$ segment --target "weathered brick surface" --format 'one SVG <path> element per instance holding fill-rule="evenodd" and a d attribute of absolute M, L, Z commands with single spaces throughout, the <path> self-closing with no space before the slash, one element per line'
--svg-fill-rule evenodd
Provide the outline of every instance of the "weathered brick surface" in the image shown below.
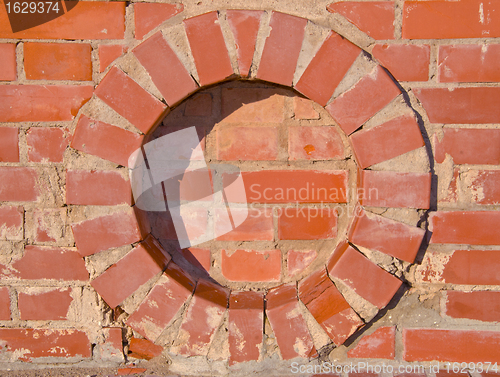
<path fill-rule="evenodd" d="M 297 358 L 304 365 L 328 344 L 348 343 L 323 359 L 377 361 L 498 361 L 498 226 L 500 142 L 499 123 L 498 1 L 338 1 L 320 6 L 315 2 L 245 3 L 244 9 L 232 10 L 222 3 L 182 0 L 176 4 L 161 2 L 60 2 L 60 18 L 13 33 L 5 6 L 0 6 L 0 327 L 1 361 L 4 369 L 33 368 L 27 362 L 76 365 L 82 358 L 99 367 L 119 363 L 118 375 L 145 373 L 147 360 L 171 352 L 171 362 L 184 364 L 187 374 L 249 372 L 287 374 L 272 360 Z M 134 208 L 127 166 L 132 153 L 156 138 L 194 126 L 201 143 L 182 154 L 182 164 L 221 166 L 217 173 L 191 172 L 154 188 L 155 199 L 164 200 L 163 189 L 180 184 L 180 200 L 200 200 L 183 213 L 186 234 L 196 241 L 182 250 L 170 212 L 145 212 Z M 223 235 L 229 213 L 234 224 L 246 213 L 245 202 L 251 203 L 246 221 Z M 409 286 L 402 299 L 412 310 L 391 299 L 404 281 Z M 246 197 L 231 173 L 240 169 Z M 150 232 L 162 242 L 165 252 L 146 235 Z M 234 184 L 222 191 L 221 177 Z M 389 302 L 392 309 L 375 314 Z M 140 368 L 131 365 L 142 358 Z"/>
<path fill-rule="evenodd" d="M 24 46 L 24 66 L 27 78 L 33 80 L 61 80 L 88 81 L 92 81 L 91 44 L 66 43 L 62 44 L 48 43 L 26 43 Z"/>

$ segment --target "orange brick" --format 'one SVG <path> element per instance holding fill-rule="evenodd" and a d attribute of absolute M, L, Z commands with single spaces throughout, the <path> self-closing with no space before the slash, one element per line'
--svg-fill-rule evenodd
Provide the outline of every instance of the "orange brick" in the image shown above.
<path fill-rule="evenodd" d="M 393 359 L 395 354 L 395 327 L 381 327 L 371 334 L 364 336 L 356 346 L 356 347 L 348 351 L 348 357 L 353 358 L 365 358 L 388 359 Z"/>
<path fill-rule="evenodd" d="M 255 127 L 246 127 L 242 126 L 238 127 L 233 126 L 225 127 L 223 126 L 217 129 L 217 159 L 222 160 L 276 160 L 278 155 L 278 127 L 268 127 L 259 125 Z"/>
<path fill-rule="evenodd" d="M 271 32 L 267 38 L 265 44 L 257 74 L 257 78 L 287 86 L 291 86 L 304 35 L 305 27 L 307 23 L 306 19 L 278 12 L 272 12 L 270 23 Z"/>
<path fill-rule="evenodd" d="M 81 106 L 91 98 L 93 91 L 93 86 L 76 86 L 42 85 L 38 86 L 32 85 L 0 85 L 0 122 L 18 122 L 43 121 L 47 122 L 56 121 L 68 121 L 72 120 L 79 110 Z"/>
<path fill-rule="evenodd" d="M 0 162 L 19 162 L 19 131 L 17 127 L 0 127 Z"/>
<path fill-rule="evenodd" d="M 145 35 L 165 21 L 177 14 L 183 11 L 184 7 L 182 4 L 171 4 L 149 3 L 135 3 L 134 6 L 135 28 L 135 39 L 142 39 Z"/>
<path fill-rule="evenodd" d="M 364 77 L 359 81 L 350 89 L 339 96 L 326 107 L 328 111 L 339 124 L 342 129 L 349 135 L 358 129 L 364 123 L 395 98 L 401 92 L 391 79 L 381 67 L 377 66 L 372 72 Z"/>
<path fill-rule="evenodd" d="M 12 32 L 4 6 L 0 11 L 0 38 L 25 39 L 54 39 L 77 40 L 108 39 L 123 39 L 125 28 L 125 2 L 115 1 L 110 2 L 104 1 L 87 2 L 81 1 L 65 14 L 51 21 L 22 31 Z M 63 8 L 60 3 L 59 9 Z"/>
<path fill-rule="evenodd" d="M 341 136 L 335 127 L 331 126 L 308 126 L 302 127 L 288 127 L 288 136 L 289 160 L 319 160 L 344 159 L 344 145 Z"/>
<path fill-rule="evenodd" d="M 500 45 L 496 44 L 470 45 L 443 45 L 439 47 L 438 64 L 439 69 L 438 74 L 438 81 L 443 82 L 500 82 Z"/>
<path fill-rule="evenodd" d="M 31 162 L 63 162 L 64 153 L 70 141 L 70 137 L 68 129 L 58 128 L 51 128 L 33 127 L 28 130 L 26 137 L 28 148 L 28 160 Z"/>
<path fill-rule="evenodd" d="M 260 22 L 263 12 L 261 11 L 239 10 L 227 10 L 227 19 L 235 40 L 238 57 L 238 62 L 240 75 L 244 76 L 248 76 L 253 58 Z"/>
<path fill-rule="evenodd" d="M 203 86 L 212 84 L 222 80 L 230 76 L 234 73 L 232 68 L 222 32 L 219 24 L 217 12 L 212 12 L 204 14 L 184 20 L 185 28 L 199 77 L 200 83 Z"/>
<path fill-rule="evenodd" d="M 496 87 L 471 87 L 469 88 L 457 88 L 450 90 L 447 88 L 431 88 L 413 89 L 415 94 L 422 104 L 428 115 L 431 123 L 460 124 L 473 124 L 496 123 L 500 123 L 500 108 L 497 103 L 500 99 L 500 88 Z"/>
<path fill-rule="evenodd" d="M 71 147 L 116 163 L 123 166 L 128 166 L 130 156 L 141 146 L 143 139 L 142 135 L 96 120 L 88 118 L 84 115 L 81 115 L 71 141 Z"/>
<path fill-rule="evenodd" d="M 325 106 L 333 94 L 336 88 L 343 78 L 354 61 L 360 53 L 360 49 L 356 46 L 336 33 L 331 32 L 318 51 L 302 75 L 295 87 L 301 93 L 323 106 Z"/>
<path fill-rule="evenodd" d="M 100 44 L 98 48 L 99 58 L 99 71 L 100 73 L 104 72 L 107 67 L 115 60 L 122 55 L 127 51 L 127 47 L 124 45 L 108 45 Z"/>
<path fill-rule="evenodd" d="M 31 202 L 36 201 L 40 192 L 39 187 L 37 183 L 38 175 L 37 171 L 31 168 L 21 167 L 0 167 L 0 201 L 11 201 L 18 202 L 16 201 L 24 202 L 26 201 Z"/>
<path fill-rule="evenodd" d="M 28 42 L 24 44 L 24 66 L 27 79 L 36 80 L 61 80 L 92 81 L 91 45 L 82 43 L 36 43 Z"/>
<path fill-rule="evenodd" d="M 17 76 L 16 51 L 16 45 L 12 43 L 2 43 L 0 46 L 0 81 L 12 81 L 16 80 Z"/>
<path fill-rule="evenodd" d="M 498 8 L 498 1 L 483 2 L 482 0 L 469 0 L 456 2 L 440 1 L 405 1 L 403 11 L 403 18 L 402 35 L 403 39 L 439 39 L 462 38 L 492 38 L 500 36 L 500 15 L 497 10 Z"/>
<path fill-rule="evenodd" d="M 271 250 L 258 251 L 252 250 L 222 250 L 222 258 L 221 265 L 222 273 L 228 280 L 235 281 L 246 281 L 250 282 L 267 281 L 279 281 L 281 274 L 281 251 L 276 249 Z M 252 266 L 251 270 L 247 266 Z"/>
<path fill-rule="evenodd" d="M 339 13 L 355 25 L 362 31 L 366 33 L 374 39 L 394 39 L 394 21 L 395 15 L 394 2 L 390 1 L 355 2 L 340 1 L 329 5 L 326 9 L 332 13 Z"/>
<path fill-rule="evenodd" d="M 67 288 L 40 293 L 26 293 L 20 292 L 19 294 L 18 303 L 21 320 L 61 320 L 66 319 L 69 307 L 73 300 L 70 290 Z"/>
<path fill-rule="evenodd" d="M 128 120 L 142 132 L 147 133 L 157 122 L 161 117 L 166 109 L 166 106 L 149 93 L 122 71 L 114 66 L 107 74 L 95 90 L 95 95 L 101 99 L 118 113 Z"/>
<path fill-rule="evenodd" d="M 429 78 L 430 51 L 430 45 L 390 44 L 376 44 L 372 51 L 373 56 L 380 62 L 382 66 L 386 67 L 395 78 L 399 81 L 427 81 Z"/>
<path fill-rule="evenodd" d="M 457 318 L 465 318 L 491 322 L 497 322 L 500 314 L 500 291 L 484 291 L 462 292 L 450 290 L 446 292 L 445 310 L 445 314 L 450 317 Z"/>

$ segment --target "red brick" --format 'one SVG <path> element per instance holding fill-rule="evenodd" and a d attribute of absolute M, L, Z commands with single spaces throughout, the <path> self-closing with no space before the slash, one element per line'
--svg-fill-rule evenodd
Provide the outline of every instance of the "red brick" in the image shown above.
<path fill-rule="evenodd" d="M 217 129 L 217 159 L 222 160 L 276 160 L 278 156 L 278 128 L 274 126 L 268 127 L 259 125 L 254 127 L 237 127 L 231 126 L 221 127 Z"/>
<path fill-rule="evenodd" d="M 266 297 L 267 302 L 266 313 L 278 344 L 280 351 L 283 360 L 289 360 L 298 357 L 311 357 L 316 351 L 305 320 L 298 302 L 296 284 L 292 284 L 282 285 L 269 291 Z"/>
<path fill-rule="evenodd" d="M 500 292 L 496 291 L 477 291 L 469 292 L 447 291 L 445 305 L 445 315 L 455 318 L 465 318 L 474 319 L 482 321 L 497 322 L 500 314 Z"/>
<path fill-rule="evenodd" d="M 173 263 L 170 263 L 162 276 L 138 308 L 131 314 L 127 320 L 127 324 L 140 334 L 152 341 L 156 340 L 167 326 L 171 323 L 175 316 L 193 292 L 196 284 L 192 278 L 183 270 Z"/>
<path fill-rule="evenodd" d="M 33 329 L 3 328 L 0 331 L 0 342 L 2 342 L 3 353 L 10 356 L 14 359 L 30 362 L 34 359 L 39 358 L 56 358 L 57 361 L 64 357 L 68 362 L 72 359 L 90 358 L 92 355 L 91 348 L 91 344 L 85 332 L 73 329 Z"/>
<path fill-rule="evenodd" d="M 305 251 L 301 250 L 289 250 L 287 256 L 287 270 L 288 276 L 293 276 L 301 273 L 315 260 L 317 256 L 317 252 L 314 250 L 309 250 Z"/>
<path fill-rule="evenodd" d="M 403 359 L 407 361 L 434 361 L 467 362 L 497 362 L 500 357 L 500 333 L 492 331 L 462 330 L 425 329 L 403 329 L 403 342 L 404 346 Z"/>
<path fill-rule="evenodd" d="M 472 173 L 472 180 L 467 188 L 472 194 L 472 201 L 479 204 L 500 204 L 500 171 L 494 170 L 480 170 Z"/>
<path fill-rule="evenodd" d="M 158 32 L 135 48 L 133 52 L 141 64 L 145 67 L 153 82 L 165 99 L 168 105 L 172 106 L 196 90 L 199 87 L 164 38 L 161 32 Z M 143 4 L 135 4 L 148 6 L 155 5 L 171 5 L 169 4 L 151 4 L 145 3 Z"/>
<path fill-rule="evenodd" d="M 447 153 L 452 157 L 455 164 L 488 164 L 495 165 L 500 164 L 500 130 L 492 129 L 486 129 L 444 128 L 444 136 L 441 142 L 435 137 L 435 160 L 440 163 L 444 162 Z"/>
<path fill-rule="evenodd" d="M 278 223 L 278 237 L 282 240 L 310 240 L 335 238 L 337 234 L 337 212 L 332 208 L 325 208 L 298 207 L 294 208 L 281 208 L 279 212 Z"/>
<path fill-rule="evenodd" d="M 349 233 L 349 241 L 356 245 L 370 249 L 379 251 L 413 264 L 425 234 L 425 230 L 417 227 L 415 227 L 380 216 L 368 212 L 362 211 L 355 218 L 351 226 Z"/>
<path fill-rule="evenodd" d="M 394 39 L 395 6 L 393 1 L 354 2 L 342 1 L 328 5 L 327 10 L 332 13 L 338 13 L 345 17 L 362 31 L 375 39 Z"/>
<path fill-rule="evenodd" d="M 491 38 L 500 36 L 500 17 L 496 11 L 498 5 L 497 1 L 484 2 L 480 0 L 470 0 L 465 2 L 427 1 L 424 3 L 417 1 L 405 1 L 403 11 L 403 22 L 402 33 L 403 39 L 440 39 L 463 38 Z"/>
<path fill-rule="evenodd" d="M 43 121 L 47 122 L 56 121 L 68 121 L 72 120 L 79 110 L 81 106 L 91 98 L 93 91 L 93 86 L 73 86 L 43 85 L 39 86 L 31 85 L 2 85 L 0 88 L 0 122 L 28 122 Z"/>
<path fill-rule="evenodd" d="M 222 273 L 229 281 L 245 281 L 249 282 L 270 281 L 279 281 L 281 277 L 281 251 L 276 249 L 271 250 L 258 251 L 252 250 L 222 250 L 222 258 L 221 265 Z M 248 266 L 252 266 L 251 270 Z"/>
<path fill-rule="evenodd" d="M 191 248 L 182 249 L 182 253 L 186 260 L 191 264 L 202 270 L 209 272 L 211 265 L 211 253 L 210 249 L 190 247 Z"/>
<path fill-rule="evenodd" d="M 33 127 L 28 130 L 26 137 L 28 148 L 28 160 L 31 162 L 63 162 L 64 153 L 71 139 L 68 129 L 52 127 L 48 128 L 43 127 Z"/>
<path fill-rule="evenodd" d="M 401 116 L 378 126 L 368 129 L 359 131 L 351 135 L 350 138 L 358 164 L 363 169 L 370 166 L 393 158 L 418 148 L 424 146 L 424 141 L 417 123 L 413 116 Z"/>
<path fill-rule="evenodd" d="M 129 343 L 129 347 L 128 356 L 133 358 L 149 360 L 161 354 L 164 348 L 155 344 L 146 339 L 136 338 L 132 337 Z"/>
<path fill-rule="evenodd" d="M 343 78 L 354 61 L 360 53 L 361 50 L 356 46 L 336 33 L 331 31 L 328 36 L 306 69 L 295 87 L 300 92 L 312 100 L 323 106 L 325 106 L 333 94 L 336 88 Z"/>
<path fill-rule="evenodd" d="M 350 357 L 365 359 L 394 359 L 395 347 L 396 327 L 380 327 L 371 334 L 369 335 L 365 335 L 354 348 L 347 352 L 347 356 Z"/>
<path fill-rule="evenodd" d="M 438 253 L 431 254 L 430 259 L 430 264 L 424 272 L 424 281 L 436 281 L 449 284 L 468 285 L 500 285 L 500 277 L 498 274 L 497 263 L 500 263 L 500 255 L 497 250 L 456 250 L 450 257 L 442 256 Z M 444 266 L 436 270 L 434 261 L 436 258 L 439 262 L 438 263 Z"/>
<path fill-rule="evenodd" d="M 170 260 L 170 257 L 152 237 L 150 236 L 102 274 L 92 281 L 91 284 L 108 305 L 113 309 L 117 306 L 125 299 L 134 293 L 138 288 L 164 269 Z"/>
<path fill-rule="evenodd" d="M 474 45 L 445 45 L 439 46 L 438 65 L 438 81 L 443 82 L 500 82 L 500 62 L 500 45 L 493 44 L 487 45 Z"/>
<path fill-rule="evenodd" d="M 326 107 L 328 111 L 348 135 L 354 132 L 364 123 L 395 98 L 401 92 L 391 79 L 381 67 L 377 66 L 370 74 L 364 77 L 351 88 L 338 97 Z"/>
<path fill-rule="evenodd" d="M 430 243 L 446 243 L 480 245 L 496 245 L 500 244 L 500 233 L 496 231 L 500 226 L 500 212 L 496 211 L 439 211 L 430 214 L 429 220 L 430 222 L 430 230 L 433 231 Z"/>
<path fill-rule="evenodd" d="M 141 145 L 143 140 L 143 136 L 100 121 L 89 118 L 82 114 L 79 120 L 71 142 L 71 147 L 78 150 L 91 154 L 116 163 L 123 166 L 128 166 L 129 158 Z"/>
<path fill-rule="evenodd" d="M 129 180 L 125 180 L 119 172 L 109 170 L 105 171 L 68 170 L 66 176 L 66 203 L 78 205 L 108 205 L 131 204 L 132 196 Z"/>
<path fill-rule="evenodd" d="M 61 80 L 92 81 L 92 70 L 91 53 L 92 49 L 90 44 L 76 43 L 36 43 L 28 42 L 24 44 L 24 67 L 27 79 L 36 80 Z"/>
<path fill-rule="evenodd" d="M 429 77 L 430 49 L 430 45 L 391 44 L 376 44 L 372 51 L 373 56 L 379 61 L 382 66 L 386 67 L 395 78 L 399 81 L 428 81 Z"/>
<path fill-rule="evenodd" d="M 200 82 L 202 86 L 213 84 L 234 74 L 230 61 L 229 56 L 218 19 L 217 12 L 211 12 L 184 20 L 184 24 L 196 67 Z"/>
<path fill-rule="evenodd" d="M 417 208 L 428 209 L 430 205 L 431 177 L 431 173 L 403 173 L 388 171 L 379 171 L 363 170 L 361 174 L 361 186 L 365 194 L 359 198 L 360 204 L 367 206 L 386 207 Z"/>
<path fill-rule="evenodd" d="M 0 38 L 27 39 L 55 39 L 78 40 L 105 39 L 123 39 L 125 28 L 125 9 L 126 3 L 115 1 L 111 2 L 97 1 L 92 3 L 80 2 L 70 11 L 63 15 L 49 22 L 21 31 L 13 33 L 6 13 L 2 10 L 0 13 Z"/>
<path fill-rule="evenodd" d="M 24 240 L 24 207 L 6 206 L 0 206 L 0 239 L 7 240 Z"/>
<path fill-rule="evenodd" d="M 227 19 L 235 40 L 240 76 L 248 76 L 252 62 L 261 18 L 263 13 L 262 11 L 240 10 L 227 10 L 226 15 Z"/>
<path fill-rule="evenodd" d="M 244 215 L 244 211 L 248 211 L 248 218 L 233 230 L 217 237 L 217 240 L 228 241 L 250 241 L 265 240 L 272 241 L 274 238 L 274 232 L 272 208 L 249 208 L 245 210 L 231 209 L 232 216 L 240 213 Z M 223 233 L 226 229 L 228 225 L 225 220 L 227 213 L 227 209 L 216 209 L 215 230 L 216 236 Z"/>
<path fill-rule="evenodd" d="M 310 160 L 319 160 L 344 159 L 344 147 L 342 139 L 337 129 L 333 126 L 308 126 L 304 127 L 288 127 L 288 136 L 289 160 L 299 160 L 303 159 Z"/>
<path fill-rule="evenodd" d="M 98 46 L 99 60 L 99 71 L 100 73 L 104 72 L 109 65 L 119 57 L 123 55 L 128 49 L 125 45 L 109 45 L 101 44 Z"/>
<path fill-rule="evenodd" d="M 248 123 L 252 122 L 271 123 L 282 123 L 284 119 L 284 96 L 276 89 L 261 88 L 257 89 L 253 88 L 222 88 L 222 122 L 227 123 Z"/>
<path fill-rule="evenodd" d="M 304 31 L 307 23 L 306 19 L 278 12 L 272 12 L 270 23 L 271 31 L 265 42 L 264 48 L 257 74 L 257 78 L 286 86 L 291 86 L 298 59 L 302 45 L 304 35 Z"/>
<path fill-rule="evenodd" d="M 193 96 L 190 100 L 186 102 L 186 105 L 184 111 L 184 116 L 195 116 L 200 117 L 204 116 L 208 117 L 212 115 L 212 97 L 210 93 L 200 93 Z"/>
<path fill-rule="evenodd" d="M 232 292 L 229 301 L 229 349 L 230 353 L 229 362 L 231 364 L 259 359 L 263 341 L 264 315 L 264 301 L 262 293 L 249 291 Z"/>
<path fill-rule="evenodd" d="M 295 119 L 319 119 L 320 117 L 318 112 L 314 109 L 313 102 L 307 98 L 294 97 L 293 99 L 294 111 L 294 115 Z"/>
<path fill-rule="evenodd" d="M 179 354 L 187 356 L 203 355 L 207 354 L 215 333 L 221 322 L 225 313 L 229 296 L 229 290 L 218 285 L 203 279 L 199 279 L 194 295 L 190 303 L 185 317 L 180 328 L 178 340 L 182 341 L 176 350 Z"/>
<path fill-rule="evenodd" d="M 329 278 L 325 269 L 321 269 L 299 283 L 299 295 L 302 301 L 317 321 L 336 345 L 340 345 L 362 325 L 362 321 L 353 310 Z"/>
<path fill-rule="evenodd" d="M 19 131 L 17 127 L 0 127 L 0 162 L 19 162 Z"/>
<path fill-rule="evenodd" d="M 447 88 L 413 88 L 414 92 L 426 111 L 430 121 L 433 123 L 456 124 L 473 124 L 496 123 L 500 123 L 500 107 L 497 106 L 500 99 L 500 88 L 492 87 L 472 87 L 470 88 L 457 88 L 450 90 Z"/>
<path fill-rule="evenodd" d="M 328 271 L 330 275 L 339 279 L 354 290 L 359 295 L 374 305 L 381 309 L 387 305 L 401 286 L 402 282 L 396 277 L 392 275 L 375 264 L 350 246 L 346 244 L 337 248 L 337 249 L 330 259 L 328 265 Z"/>
<path fill-rule="evenodd" d="M 347 171 L 294 170 L 265 170 L 267 171 L 242 172 L 246 193 L 246 197 L 239 197 L 237 193 L 233 193 L 228 190 L 230 197 L 237 197 L 235 200 L 242 202 L 255 203 L 318 203 L 322 202 L 343 203 L 347 202 Z M 233 177 L 230 175 L 225 175 L 222 182 L 228 182 Z"/>
<path fill-rule="evenodd" d="M 62 320 L 66 319 L 69 307 L 73 300 L 70 290 L 67 288 L 62 289 L 57 289 L 46 292 L 33 292 L 27 293 L 19 292 L 18 303 L 21 320 Z"/>
<path fill-rule="evenodd" d="M 84 221 L 71 225 L 78 251 L 82 257 L 87 256 L 112 248 L 134 243 L 143 239 L 147 233 L 147 229 L 142 229 L 134 212 L 131 210 L 127 212 L 121 212 Z"/>
<path fill-rule="evenodd" d="M 11 314 L 10 307 L 11 303 L 9 291 L 8 287 L 1 287 L 0 290 L 0 320 L 7 320 L 5 321 L 11 320 Z"/>
<path fill-rule="evenodd" d="M 90 278 L 83 259 L 76 251 L 62 248 L 33 246 L 27 245 L 22 258 L 11 265 L 17 271 L 16 275 L 22 279 L 32 280 L 49 279 L 69 281 L 86 281 Z"/>
<path fill-rule="evenodd" d="M 165 112 L 166 106 L 145 90 L 138 84 L 118 68 L 113 67 L 107 74 L 95 90 L 95 95 L 101 99 L 114 110 L 128 120 L 141 131 L 145 133 L 149 132 Z"/>
<path fill-rule="evenodd" d="M 17 77 L 16 51 L 16 45 L 12 43 L 4 43 L 0 45 L 0 56 L 3 56 L 0 60 L 0 81 L 15 81 Z"/>
<path fill-rule="evenodd" d="M 0 167 L 0 201 L 16 201 L 31 202 L 36 201 L 40 192 L 37 182 L 38 178 L 38 174 L 35 169 L 24 167 Z"/>
<path fill-rule="evenodd" d="M 184 7 L 182 4 L 171 4 L 149 3 L 136 3 L 134 6 L 135 28 L 135 39 L 142 39 L 145 35 L 168 19 L 183 11 Z"/>

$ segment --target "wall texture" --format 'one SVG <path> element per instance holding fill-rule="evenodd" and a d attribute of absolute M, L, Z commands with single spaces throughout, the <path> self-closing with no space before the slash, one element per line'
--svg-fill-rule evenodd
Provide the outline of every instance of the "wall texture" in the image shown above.
<path fill-rule="evenodd" d="M 500 358 L 500 279 L 497 270 L 500 263 L 500 86 L 500 1 L 446 1 L 187 1 L 176 3 L 65 1 L 62 16 L 24 31 L 3 2 L 0 6 L 0 363 L 1 371 L 55 368 L 61 373 L 223 375 L 296 375 L 318 375 L 324 362 L 345 366 L 360 362 L 395 368 L 370 374 L 397 375 L 400 364 L 426 367 L 412 374 L 434 376 L 440 371 L 477 375 L 495 371 Z M 138 189 L 128 165 L 144 158 L 153 170 L 147 143 L 194 126 L 200 141 L 198 160 L 239 169 L 247 192 L 243 199 L 223 190 L 226 171 L 212 174 L 208 181 L 234 204 L 233 217 L 250 207 L 246 222 L 227 234 L 216 236 L 226 207 L 210 209 L 203 200 L 182 214 L 189 239 L 211 239 L 194 247 L 180 248 L 170 211 L 147 211 L 131 193 Z M 204 181 L 194 172 L 181 178 L 180 200 L 198 200 Z M 148 200 L 164 204 L 165 196 L 159 185 Z M 357 374 L 346 367 L 334 375 Z"/>

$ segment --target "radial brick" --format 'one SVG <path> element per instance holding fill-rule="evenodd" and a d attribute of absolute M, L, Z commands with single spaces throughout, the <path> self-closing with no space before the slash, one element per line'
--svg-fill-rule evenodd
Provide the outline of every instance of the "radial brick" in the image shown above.
<path fill-rule="evenodd" d="M 328 271 L 330 275 L 343 281 L 347 286 L 351 287 L 354 291 L 380 309 L 387 305 L 401 286 L 402 282 L 397 278 L 378 266 L 347 244 L 338 247 L 328 262 Z"/>
<path fill-rule="evenodd" d="M 317 321 L 336 345 L 340 345 L 362 325 L 362 321 L 350 306 L 329 278 L 325 269 L 321 269 L 300 282 L 299 287 L 299 295 L 302 301 Z"/>
<path fill-rule="evenodd" d="M 296 284 L 286 284 L 270 290 L 266 297 L 267 301 L 266 313 L 277 341 L 281 355 L 284 360 L 292 359 L 296 357 L 300 357 L 304 358 L 313 356 L 316 352 L 315 348 L 305 320 L 302 314 L 298 301 Z"/>
<path fill-rule="evenodd" d="M 91 284 L 108 305 L 113 308 L 117 306 L 125 299 L 135 292 L 139 287 L 145 283 L 155 275 L 161 272 L 169 262 L 170 258 L 157 242 L 151 236 L 131 251 L 124 257 L 91 282 Z M 132 279 L 128 278 L 131 276 L 135 277 Z"/>
<path fill-rule="evenodd" d="M 351 226 L 349 234 L 349 240 L 354 244 L 370 249 L 379 251 L 413 264 L 425 234 L 425 230 L 417 227 L 415 227 L 364 211 L 359 212 Z"/>
<path fill-rule="evenodd" d="M 193 292 L 195 287 L 195 282 L 191 277 L 174 263 L 170 263 L 167 269 L 151 291 L 138 308 L 127 320 L 127 324 L 139 333 L 150 340 L 155 341 L 174 318 L 177 313 Z"/>
<path fill-rule="evenodd" d="M 370 74 L 364 77 L 359 81 L 350 89 L 342 94 L 329 104 L 326 108 L 344 131 L 349 135 L 358 129 L 364 123 L 395 98 L 400 92 L 398 88 L 384 70 L 378 65 Z"/>
<path fill-rule="evenodd" d="M 264 313 L 264 302 L 262 293 L 249 291 L 236 292 L 232 291 L 229 302 L 229 337 L 230 363 L 243 362 L 259 359 L 263 341 Z"/>

